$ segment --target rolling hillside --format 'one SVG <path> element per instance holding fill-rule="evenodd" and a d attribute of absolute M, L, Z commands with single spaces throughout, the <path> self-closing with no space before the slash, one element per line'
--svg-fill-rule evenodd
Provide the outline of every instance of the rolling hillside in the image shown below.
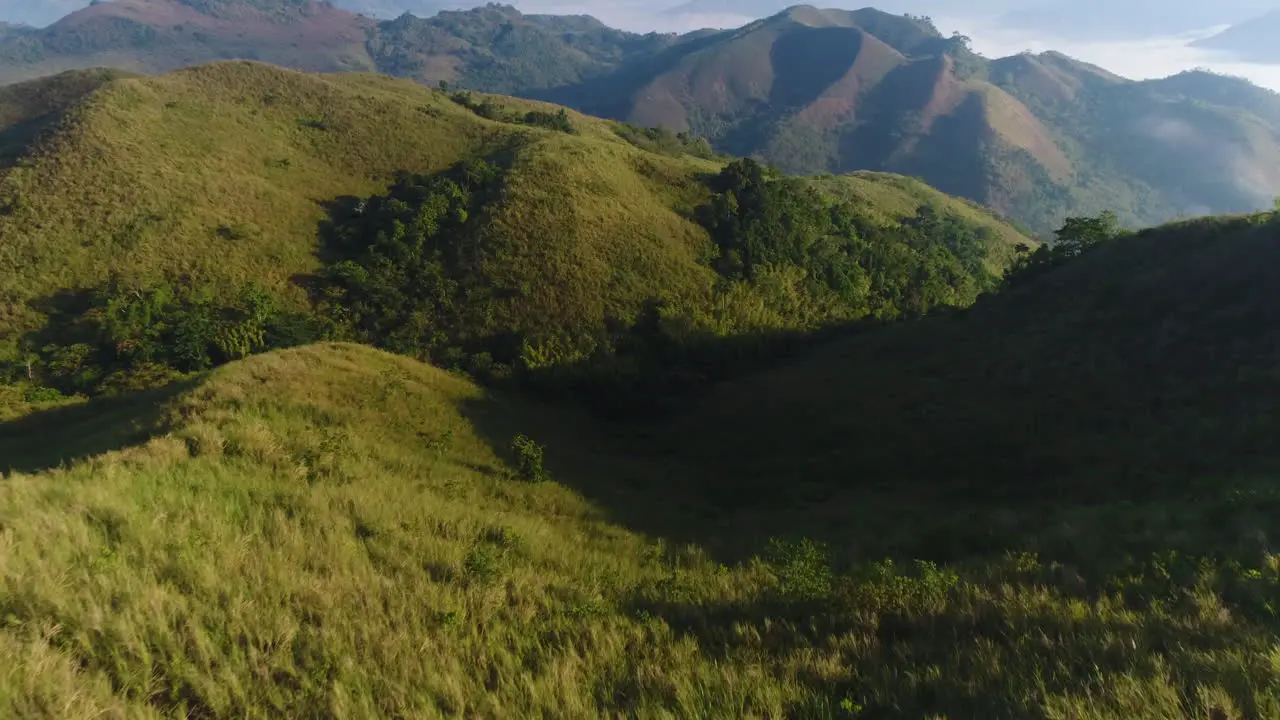
<path fill-rule="evenodd" d="M 682 338 L 807 330 L 871 317 L 889 319 L 972 302 L 1012 262 L 1015 245 L 1035 243 L 981 208 L 895 176 L 868 175 L 814 180 L 763 178 L 733 190 L 712 187 L 726 164 L 695 143 L 526 101 L 435 90 L 383 76 L 359 74 L 315 76 L 250 62 L 211 64 L 149 79 L 95 72 L 66 74 L 3 89 L 20 102 L 0 130 L 12 164 L 0 174 L 0 325 L 10 377 L 31 380 L 36 366 L 62 392 L 99 392 L 142 361 L 167 369 L 196 369 L 265 346 L 322 338 L 387 339 L 387 307 L 357 317 L 334 305 L 336 292 L 348 302 L 400 303 L 396 349 L 443 362 L 551 367 L 611 354 L 646 308 L 659 302 Z M 383 252 L 399 258 L 406 222 L 430 250 L 422 276 L 382 279 L 399 287 L 397 300 L 374 287 Z M 766 230 L 774 212 L 805 220 L 805 229 L 784 247 L 735 249 L 737 228 L 775 242 Z M 151 343 L 175 333 L 196 333 L 210 349 L 161 358 Z M 746 214 L 751 203 L 764 203 L 761 217 L 714 214 L 728 191 Z M 449 220 L 423 221 L 438 202 L 450 203 Z M 111 310 L 142 296 L 165 307 Z M 240 340 L 211 329 L 236 317 L 259 324 L 224 328 Z M 421 312 L 434 315 L 432 337 L 421 336 Z M 137 317 L 157 317 L 154 327 L 123 329 Z M 757 253 L 782 253 L 756 267 Z"/>
<path fill-rule="evenodd" d="M 1274 467 L 1274 265 L 1254 261 L 1273 244 L 1275 221 L 1270 216 L 1169 227 L 1105 246 L 957 316 L 898 326 L 821 351 L 795 365 L 727 385 L 682 419 L 635 428 L 482 388 L 459 376 L 361 346 L 325 344 L 253 357 L 148 393 L 63 405 L 0 424 L 0 456 L 12 470 L 0 486 L 0 596 L 6 616 L 0 631 L 0 709 L 20 717 L 323 714 L 655 716 L 690 712 L 760 716 L 1267 718 L 1280 706 L 1274 683 L 1276 557 L 1271 547 L 1277 495 L 1259 473 Z"/>
<path fill-rule="evenodd" d="M 1109 215 L 1069 220 L 1053 246 L 1038 246 L 989 211 L 907 177 L 871 172 L 791 178 L 750 160 L 718 156 L 696 138 L 582 115 L 540 102 L 441 89 L 370 73 L 311 75 L 260 63 L 220 62 L 153 77 L 79 71 L 0 88 L 0 717 L 852 717 L 1261 720 L 1277 716 L 1277 461 L 1277 213 L 1211 218 L 1126 234 Z M 1018 117 L 1018 106 L 950 59 L 909 56 L 928 36 L 911 23 L 874 46 L 903 73 L 931 76 L 937 114 L 917 145 L 962 130 L 956 117 Z M 1140 109 L 1153 91 L 1054 55 L 1015 65 L 1008 86 L 1046 105 L 1121 90 Z M 1188 126 L 1228 109 L 1250 124 L 1262 95 L 1217 92 L 1211 76 L 1170 80 Z M 865 29 L 840 25 L 843 15 L 805 17 L 842 38 Z"/>
<path fill-rule="evenodd" d="M 1146 230 L 1110 242 L 1025 282 L 1017 282 L 957 317 L 928 320 L 845 341 L 808 361 L 723 387 L 680 427 L 717 427 L 724 445 L 715 453 L 704 436 L 692 451 L 743 492 L 755 482 L 770 487 L 793 468 L 803 467 L 803 479 L 836 494 L 850 487 L 893 495 L 944 492 L 956 502 L 1041 502 L 1054 496 L 1086 502 L 1148 499 L 1193 489 L 1215 478 L 1267 477 L 1276 470 L 1275 407 L 1268 399 L 1275 390 L 1276 240 L 1280 223 L 1275 212 L 1255 215 L 1199 219 Z M 741 449 L 767 443 L 778 448 L 769 461 L 741 456 Z M 769 417 L 752 416 L 745 407 L 770 407 Z M 794 437 L 786 432 L 804 419 L 804 429 Z"/>

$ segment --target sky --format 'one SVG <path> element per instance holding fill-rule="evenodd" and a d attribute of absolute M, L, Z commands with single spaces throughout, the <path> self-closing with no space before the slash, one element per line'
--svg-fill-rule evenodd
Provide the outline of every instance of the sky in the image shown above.
<path fill-rule="evenodd" d="M 1166 77 L 1187 69 L 1206 68 L 1216 72 L 1248 78 L 1256 84 L 1280 91 L 1280 65 L 1264 65 L 1234 62 L 1227 54 L 1187 46 L 1193 40 L 1213 34 L 1225 28 L 1209 28 L 1183 36 L 1155 37 L 1141 40 L 1092 43 L 1061 39 L 1041 34 L 1037 37 L 1025 31 L 1004 29 L 958 18 L 938 18 L 934 19 L 939 28 L 947 32 L 958 30 L 971 38 L 974 50 L 988 57 L 1002 57 L 1028 50 L 1036 52 L 1054 50 L 1099 66 L 1124 77 L 1139 79 Z"/>

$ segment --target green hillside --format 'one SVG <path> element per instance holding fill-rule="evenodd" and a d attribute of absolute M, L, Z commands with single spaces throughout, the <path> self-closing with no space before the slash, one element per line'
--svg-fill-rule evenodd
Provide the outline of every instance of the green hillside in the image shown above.
<path fill-rule="evenodd" d="M 58 116 L 0 179 L 0 288 L 4 375 L 13 382 L 90 395 L 118 388 L 145 365 L 149 384 L 261 350 L 323 339 L 359 340 L 484 375 L 589 364 L 602 383 L 627 385 L 630 371 L 616 364 L 645 318 L 680 347 L 716 337 L 827 329 L 865 319 L 894 319 L 972 303 L 1012 261 L 1014 245 L 1035 243 L 982 209 L 890 175 L 808 181 L 778 177 L 750 163 L 736 182 L 705 147 L 668 133 L 618 125 L 526 101 L 441 91 L 374 75 L 312 76 L 253 63 L 222 63 L 149 79 L 67 74 L 12 89 L 19 96 L 64 98 L 60 109 L 30 102 L 30 122 Z M 100 86 L 83 97 L 67 90 Z"/>
<path fill-rule="evenodd" d="M 893 174 L 789 177 L 751 160 L 720 157 L 692 136 L 599 120 L 535 101 L 436 89 L 372 74 L 314 75 L 234 61 L 149 78 L 77 73 L 5 89 L 0 203 L 0 717 L 541 717 L 1271 718 L 1279 715 L 1275 452 L 1277 214 L 1204 219 L 1128 234 L 1108 214 L 1066 220 L 1052 245 L 1038 245 L 979 206 Z"/>
<path fill-rule="evenodd" d="M 65 73 L 45 80 L 0 86 L 0 167 L 8 167 L 24 154 L 32 142 L 61 119 L 63 112 L 110 81 L 125 76 L 118 71 L 104 70 Z"/>
<path fill-rule="evenodd" d="M 851 479 L 835 499 L 797 496 L 809 467 L 802 460 L 777 473 L 768 512 L 742 507 L 740 492 L 705 484 L 706 459 L 653 454 L 652 442 L 594 418 L 482 390 L 459 376 L 352 345 L 323 345 L 251 358 L 149 395 L 63 407 L 0 426 L 0 453 L 17 472 L 0 483 L 3 538 L 0 708 L 18 717 L 160 716 L 568 716 L 1039 717 L 1064 718 L 1271 717 L 1280 706 L 1273 684 L 1277 562 L 1266 545 L 1276 494 L 1223 467 L 1198 493 L 1177 482 L 1126 502 L 1076 504 L 1031 477 L 1022 489 L 1040 502 L 955 501 L 944 477 L 925 494 L 895 495 Z M 879 437 L 827 434 L 825 423 L 887 409 L 876 393 L 859 394 L 856 413 L 809 392 L 820 384 L 842 398 L 862 377 L 797 377 L 795 372 L 849 361 L 838 352 L 783 374 L 750 381 L 755 403 L 710 402 L 694 436 L 711 445 L 736 434 L 736 456 L 777 471 L 776 453 L 813 432 L 795 448 L 876 452 Z M 814 405 L 798 423 L 785 399 L 789 388 Z M 751 443 L 743 422 L 773 425 L 769 442 Z M 516 452 L 514 440 L 526 433 L 544 448 Z M 882 379 L 901 358 L 884 355 Z M 878 386 L 885 398 L 911 385 Z"/>

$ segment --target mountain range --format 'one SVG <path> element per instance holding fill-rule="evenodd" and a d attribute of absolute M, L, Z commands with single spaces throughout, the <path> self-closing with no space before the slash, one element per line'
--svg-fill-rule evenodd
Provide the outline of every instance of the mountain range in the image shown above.
<path fill-rule="evenodd" d="M 1135 39 L 1189 33 L 1244 21 L 1273 7 L 1270 0 L 1228 0 L 1216 3 L 1172 3 L 1159 0 L 1129 0 L 1123 3 L 1104 0 L 982 0 L 960 4 L 946 0 L 885 0 L 876 6 L 887 12 L 954 19 L 978 20 L 997 28 L 1028 30 L 1045 39 L 1103 41 Z M 736 15 L 758 18 L 782 12 L 795 4 L 786 0 L 690 0 L 665 11 L 669 14 L 695 17 Z M 846 0 L 831 5 L 851 10 L 864 8 L 864 3 Z"/>
<path fill-rule="evenodd" d="M 726 153 L 758 156 L 789 172 L 814 173 L 874 170 L 914 175 L 947 192 L 978 201 L 1043 233 L 1068 214 L 1114 209 L 1128 225 L 1148 224 L 1183 215 L 1247 211 L 1269 205 L 1280 190 L 1280 104 L 1276 94 L 1230 77 L 1191 72 L 1161 80 L 1134 82 L 1054 52 L 989 60 L 970 51 L 964 38 L 942 35 L 928 20 L 872 10 L 842 11 L 800 6 L 731 31 L 643 35 L 616 30 L 586 16 L 525 15 L 501 5 L 379 22 L 311 0 L 114 0 L 81 10 L 42 30 L 18 29 L 0 37 L 0 80 L 11 81 L 78 67 L 106 66 L 149 74 L 225 57 L 255 59 L 309 71 L 374 70 L 412 79 L 552 101 L 601 116 L 703 136 Z"/>

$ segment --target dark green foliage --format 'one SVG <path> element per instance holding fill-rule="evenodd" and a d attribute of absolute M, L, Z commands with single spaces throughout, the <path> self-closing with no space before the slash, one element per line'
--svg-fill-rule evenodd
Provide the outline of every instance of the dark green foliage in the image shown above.
<path fill-rule="evenodd" d="M 621 137 L 637 147 L 653 152 L 658 152 L 672 156 L 689 155 L 709 159 L 717 156 L 707 139 L 684 132 L 673 132 L 665 128 L 657 127 L 642 127 L 628 123 L 619 123 L 614 130 Z"/>
<path fill-rule="evenodd" d="M 334 226 L 329 248 L 334 260 L 321 272 L 314 287 L 318 313 L 332 322 L 339 336 L 355 339 L 404 354 L 429 358 L 447 366 L 451 358 L 461 359 L 459 344 L 466 340 L 473 319 L 486 311 L 490 291 L 474 274 L 482 249 L 469 221 L 501 184 L 499 168 L 482 161 L 460 165 L 440 176 L 403 176 L 386 194 L 360 202 L 342 222 Z"/>
<path fill-rule="evenodd" d="M 774 265 L 809 265 L 810 252 L 819 251 L 817 244 L 834 232 L 823 200 L 816 191 L 798 182 L 785 180 L 750 159 L 730 163 L 711 185 L 716 194 L 710 204 L 703 208 L 702 222 L 709 229 L 720 252 L 715 268 L 728 279 L 755 279 L 762 268 Z"/>
<path fill-rule="evenodd" d="M 544 447 L 523 434 L 518 434 L 511 443 L 511 450 L 515 457 L 518 475 L 526 481 L 535 482 L 540 482 L 548 478 L 544 465 Z"/>
<path fill-rule="evenodd" d="M 1078 217 L 1068 218 L 1060 229 L 1055 232 L 1056 243 L 1042 245 L 1033 252 L 1024 246 L 1019 247 L 1019 256 L 1004 279 L 1007 284 L 1018 284 L 1081 255 L 1110 241 L 1123 236 L 1129 232 L 1119 226 L 1116 213 L 1107 211 L 1095 217 Z"/>
<path fill-rule="evenodd" d="M 774 538 L 770 545 L 767 561 L 778 582 L 778 589 L 782 597 L 788 600 L 803 602 L 823 599 L 829 596 L 833 588 L 833 577 L 825 547 L 807 538 L 795 543 Z"/>
<path fill-rule="evenodd" d="M 570 134 L 575 131 L 565 109 L 561 108 L 558 112 L 552 113 L 540 111 L 530 111 L 523 116 L 522 120 L 523 124 L 542 127 Z"/>
<path fill-rule="evenodd" d="M 170 381 L 182 373 L 200 371 L 265 350 L 313 341 L 319 337 L 319 329 L 308 318 L 283 310 L 273 295 L 252 284 L 244 286 L 230 302 L 220 301 L 212 288 L 192 284 L 186 278 L 139 287 L 113 281 L 98 289 L 62 297 L 53 302 L 46 328 L 28 335 L 23 344 L 33 350 L 25 362 L 11 362 L 0 369 L 11 380 L 23 379 L 65 393 L 113 393 L 153 387 Z"/>
<path fill-rule="evenodd" d="M 492 120 L 541 127 L 569 134 L 576 132 L 565 108 L 553 113 L 542 111 L 530 111 L 524 114 L 506 112 L 505 106 L 487 99 L 477 102 L 471 91 L 457 91 L 450 96 L 453 101 L 469 109 L 481 117 Z"/>
<path fill-rule="evenodd" d="M 55 402 L 65 399 L 64 395 L 54 388 L 33 386 L 26 389 L 23 396 L 23 400 L 28 403 L 37 404 Z"/>
<path fill-rule="evenodd" d="M 804 273 L 809 294 L 834 300 L 828 320 L 855 319 L 871 315 L 882 318 L 922 315 L 937 307 L 965 307 L 994 282 L 985 266 L 987 242 L 981 233 L 957 218 L 941 215 L 932 207 L 922 206 L 914 218 L 905 218 L 898 227 L 885 227 L 861 216 L 851 205 L 833 205 L 801 180 L 783 177 L 750 159 L 732 162 L 712 183 L 715 194 L 701 216 L 720 252 L 714 267 L 729 280 L 756 281 L 763 270 L 784 267 L 800 268 Z"/>

